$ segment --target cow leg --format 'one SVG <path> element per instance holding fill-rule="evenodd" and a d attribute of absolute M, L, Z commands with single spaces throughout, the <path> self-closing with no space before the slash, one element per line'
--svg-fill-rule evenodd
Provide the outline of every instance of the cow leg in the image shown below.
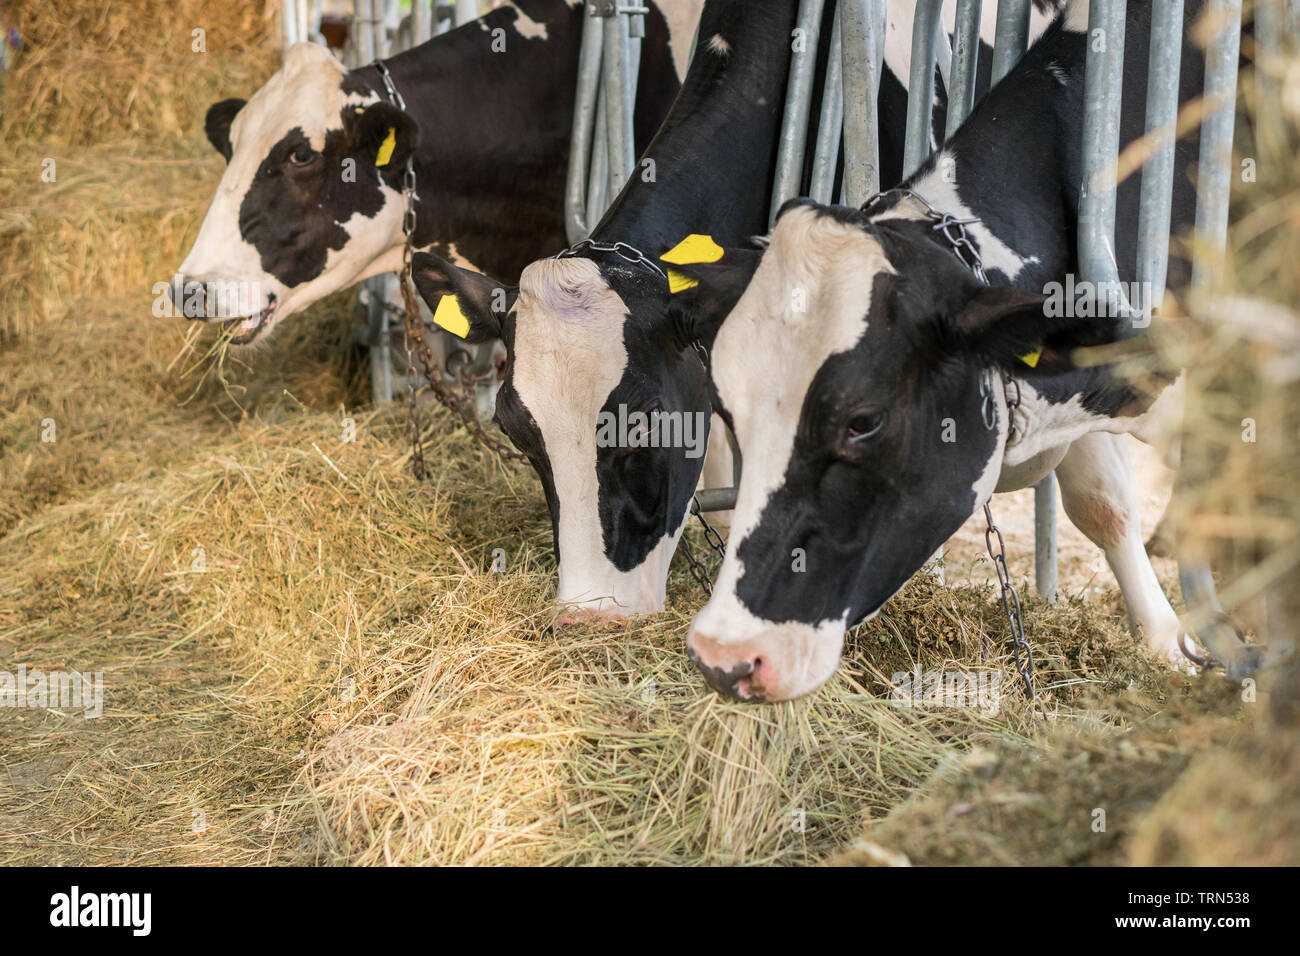
<path fill-rule="evenodd" d="M 1073 442 L 1056 470 L 1064 507 L 1073 524 L 1102 549 L 1124 596 L 1131 630 L 1142 638 L 1153 653 L 1174 663 L 1183 661 L 1178 645 L 1179 621 L 1158 581 L 1143 544 L 1136 482 L 1127 436 L 1099 432 L 1089 434 Z"/>

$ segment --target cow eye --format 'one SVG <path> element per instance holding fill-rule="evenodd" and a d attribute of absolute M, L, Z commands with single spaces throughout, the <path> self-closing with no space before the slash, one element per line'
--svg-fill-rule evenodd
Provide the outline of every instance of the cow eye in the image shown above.
<path fill-rule="evenodd" d="M 884 426 L 888 416 L 884 409 L 858 412 L 851 416 L 845 426 L 845 438 L 850 443 L 857 443 L 878 433 Z"/>
<path fill-rule="evenodd" d="M 288 162 L 293 166 L 299 167 L 307 165 L 315 158 L 316 154 L 314 150 L 307 146 L 298 146 L 288 155 Z"/>

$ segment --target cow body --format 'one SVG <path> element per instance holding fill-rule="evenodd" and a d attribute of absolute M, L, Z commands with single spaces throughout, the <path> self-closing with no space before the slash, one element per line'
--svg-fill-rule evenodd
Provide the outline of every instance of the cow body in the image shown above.
<path fill-rule="evenodd" d="M 937 154 L 903 185 L 862 211 L 794 202 L 783 210 L 761 261 L 729 293 L 736 305 L 716 335 L 712 375 L 723 409 L 733 420 L 745 463 L 728 549 L 713 597 L 693 622 L 687 646 L 714 688 L 742 699 L 784 699 L 812 691 L 831 675 L 839 659 L 846 627 L 873 615 L 992 492 L 1027 486 L 1056 468 L 1067 514 L 1105 553 L 1123 591 L 1133 626 L 1157 654 L 1177 658 L 1178 623 L 1142 548 L 1133 475 L 1122 433 L 1139 430 L 1153 410 L 1153 398 L 1116 376 L 1112 367 L 1074 365 L 1072 350 L 1124 337 L 1117 321 L 1046 310 L 1044 291 L 1077 270 L 1074 236 L 1077 230 L 1088 3 L 1071 0 L 1057 22 Z M 1141 135 L 1150 11 L 1146 4 L 1129 4 L 1123 144 Z M 992 285 L 983 285 L 934 226 L 943 213 L 962 219 Z M 1174 228 L 1191 223 L 1195 199 L 1187 169 L 1197 151 L 1194 138 L 1176 149 Z M 1187 41 L 1183 55 L 1183 99 L 1200 91 L 1201 54 Z M 1122 282 L 1134 278 L 1133 238 L 1122 234 L 1116 244 Z M 1136 222 L 1137 186 L 1120 189 L 1118 222 Z M 790 307 L 795 288 L 808 300 L 804 311 Z M 706 266 L 694 271 L 707 287 Z"/>
<path fill-rule="evenodd" d="M 407 111 L 392 106 L 378 70 L 371 64 L 348 72 L 323 47 L 303 43 L 287 50 L 283 68 L 248 101 L 229 100 L 213 105 L 205 122 L 209 138 L 229 163 L 193 247 L 178 271 L 188 283 L 239 283 L 259 289 L 262 307 L 238 322 L 236 342 L 251 341 L 323 296 L 368 277 L 400 268 L 404 243 L 402 177 L 407 156 L 413 155 L 418 187 L 415 244 L 513 279 L 529 260 L 564 246 L 563 200 L 583 6 L 563 0 L 520 0 L 385 61 Z M 648 143 L 680 86 L 670 39 L 683 60 L 700 0 L 667 0 L 650 6 L 643 45 L 635 124 L 638 143 Z"/>

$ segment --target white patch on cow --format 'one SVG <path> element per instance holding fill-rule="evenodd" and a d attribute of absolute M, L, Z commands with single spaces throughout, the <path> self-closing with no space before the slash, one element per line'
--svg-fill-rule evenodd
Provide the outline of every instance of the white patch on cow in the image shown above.
<path fill-rule="evenodd" d="M 695 36 L 704 0 L 669 0 L 657 4 L 666 22 L 669 33 L 669 47 L 678 79 L 682 80 L 686 75 L 689 63 L 694 51 Z"/>
<path fill-rule="evenodd" d="M 1073 32 L 1087 32 L 1090 14 L 1090 0 L 1067 0 L 1063 21 L 1064 29 Z"/>
<path fill-rule="evenodd" d="M 772 660 L 776 624 L 758 619 L 740 601 L 736 587 L 744 571 L 737 550 L 758 525 L 774 493 L 781 487 L 793 450 L 800 412 L 814 377 L 831 356 L 853 349 L 865 333 L 864 304 L 869 302 L 877 276 L 892 269 L 878 241 L 861 229 L 805 207 L 794 207 L 781 217 L 751 282 L 720 329 L 713 351 L 713 377 L 725 408 L 732 414 L 744 462 L 744 479 L 740 488 L 726 555 L 711 598 L 691 627 L 704 643 L 750 647 Z M 782 666 L 816 679 L 788 696 L 810 690 L 830 675 L 819 671 L 828 659 L 838 660 L 848 611 L 814 625 L 780 624 L 781 642 L 788 643 L 796 634 L 818 664 L 815 676 L 809 660 L 790 660 L 782 650 Z"/>
<path fill-rule="evenodd" d="M 974 511 L 986 503 L 998 487 L 1000 475 L 1003 470 L 1004 452 L 1009 430 L 1009 418 L 1007 414 L 1004 381 L 1002 374 L 997 370 L 988 370 L 985 372 L 993 386 L 997 404 L 996 444 L 980 475 L 971 487 L 974 497 Z"/>
<path fill-rule="evenodd" d="M 548 39 L 548 29 L 546 24 L 535 21 L 522 10 L 512 3 L 511 5 L 519 14 L 514 24 L 515 30 L 526 39 L 539 39 L 544 41 Z"/>
<path fill-rule="evenodd" d="M 722 57 L 726 57 L 731 51 L 730 43 L 720 34 L 714 34 L 708 41 L 707 48 L 715 54 Z"/>
<path fill-rule="evenodd" d="M 178 270 L 187 281 L 256 283 L 263 294 L 274 293 L 278 303 L 262 334 L 291 314 L 358 279 L 400 267 L 400 195 L 384 186 L 385 205 L 373 219 L 356 215 L 342 225 L 352 239 L 342 249 L 331 251 L 320 276 L 291 289 L 263 270 L 259 252 L 239 234 L 239 210 L 260 165 L 272 147 L 291 130 L 300 126 L 315 150 L 323 148 L 327 131 L 341 129 L 344 108 L 357 108 L 377 97 L 345 94 L 341 86 L 346 71 L 325 46 L 302 42 L 287 49 L 282 67 L 237 113 L 230 129 L 232 154 L 191 250 Z"/>
<path fill-rule="evenodd" d="M 976 218 L 973 212 L 960 198 L 957 184 L 945 181 L 944 170 L 955 168 L 956 158 L 946 149 L 926 174 L 915 180 L 911 187 L 914 192 L 923 197 L 937 210 L 963 219 Z M 1037 256 L 1022 257 L 1010 248 L 979 219 L 966 227 L 977 243 L 985 269 L 1001 271 L 1007 278 L 1007 282 L 1011 284 L 1025 267 L 1040 262 Z M 924 208 L 910 198 L 904 199 L 880 215 L 873 217 L 874 222 L 893 218 L 925 221 L 927 217 Z"/>
<path fill-rule="evenodd" d="M 1047 400 L 1025 380 L 1016 379 L 1020 392 L 1020 402 L 1015 414 L 1015 440 L 1006 446 L 1003 461 L 1003 468 L 1016 468 L 1049 451 L 1065 447 L 1086 434 L 1094 432 L 1128 433 L 1140 419 L 1132 418 L 1116 418 L 1091 412 L 1085 408 L 1080 395 L 1072 395 L 1066 402 L 1054 403 Z M 1012 490 L 1005 482 L 999 482 L 999 491 Z"/>
<path fill-rule="evenodd" d="M 644 562 L 632 572 L 622 572 L 606 557 L 600 516 L 596 440 L 598 414 L 628 366 L 622 331 L 628 310 L 620 296 L 609 287 L 596 264 L 587 258 L 542 259 L 527 266 L 522 274 L 517 302 L 513 386 L 540 430 L 547 450 L 559 508 L 558 540 L 560 560 L 557 602 L 610 615 L 658 612 L 664 608 L 668 565 L 684 523 L 673 536 L 664 536 Z"/>

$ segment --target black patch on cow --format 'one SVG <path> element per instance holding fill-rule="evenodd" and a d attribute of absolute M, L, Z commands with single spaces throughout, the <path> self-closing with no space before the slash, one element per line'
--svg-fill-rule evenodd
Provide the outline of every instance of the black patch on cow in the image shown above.
<path fill-rule="evenodd" d="M 739 600 L 763 620 L 813 624 L 847 614 L 850 625 L 878 609 L 969 515 L 976 504 L 972 487 L 996 449 L 996 432 L 984 427 L 978 403 L 967 399 L 978 386 L 978 374 L 962 363 L 938 360 L 927 344 L 932 338 L 933 306 L 956 308 L 958 299 L 938 304 L 913 280 L 881 274 L 874 283 L 869 312 L 872 321 L 853 350 L 832 356 L 817 372 L 802 405 L 791 460 L 761 519 L 740 544 L 736 554 L 745 568 L 737 586 Z M 890 411 L 880 432 L 849 449 L 842 442 L 846 423 L 865 410 Z M 946 443 L 940 421 L 951 417 L 958 441 Z M 894 347 L 900 338 L 915 345 L 911 350 Z M 917 495 L 920 485 L 930 493 Z"/>
<path fill-rule="evenodd" d="M 205 117 L 205 134 L 212 145 L 228 162 L 232 155 L 232 146 L 230 138 L 230 128 L 235 116 L 247 101 L 239 98 L 231 98 L 212 104 Z"/>
<path fill-rule="evenodd" d="M 707 445 L 710 411 L 709 390 L 705 372 L 696 351 L 673 337 L 667 317 L 668 295 L 665 281 L 644 267 L 601 264 L 601 275 L 629 308 L 622 335 L 629 362 L 618 385 L 610 393 L 600 412 L 618 417 L 622 405 L 628 413 L 679 413 L 684 429 L 687 417 L 691 417 L 692 436 L 702 451 Z M 620 571 L 628 572 L 639 566 L 663 537 L 675 534 L 682 523 L 702 470 L 704 455 L 688 459 L 685 447 L 596 447 L 598 498 L 605 554 Z"/>
<path fill-rule="evenodd" d="M 295 127 L 271 148 L 260 165 L 239 209 L 240 235 L 258 251 L 263 269 L 287 286 L 297 286 L 319 276 L 325 268 L 329 252 L 344 248 L 351 236 L 342 225 L 355 215 L 372 218 L 383 208 L 384 198 L 372 155 L 362 155 L 343 129 L 326 132 L 323 150 L 308 164 L 297 168 L 288 162 L 294 151 L 312 149 L 303 128 Z M 345 159 L 354 160 L 356 182 L 344 182 L 343 165 Z"/>
<path fill-rule="evenodd" d="M 516 314 L 513 309 L 507 314 L 502 327 L 502 337 L 512 364 L 507 367 L 505 379 L 497 393 L 493 419 L 529 461 L 538 475 L 550 511 L 554 552 L 558 563 L 560 556 L 558 533 L 560 508 L 548 451 L 542 434 L 531 412 L 523 402 L 513 385 L 513 357 L 515 352 Z"/>

